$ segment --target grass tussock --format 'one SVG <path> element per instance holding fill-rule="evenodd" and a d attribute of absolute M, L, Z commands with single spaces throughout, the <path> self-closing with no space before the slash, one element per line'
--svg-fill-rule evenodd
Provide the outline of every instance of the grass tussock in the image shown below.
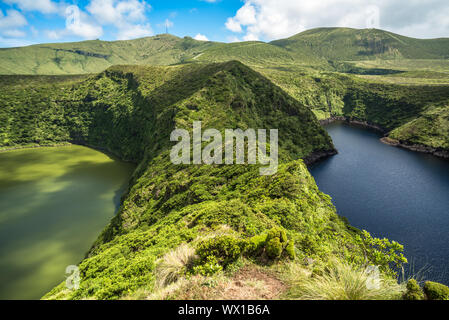
<path fill-rule="evenodd" d="M 165 287 L 178 281 L 186 272 L 188 268 L 192 265 L 196 258 L 195 249 L 190 246 L 186 244 L 183 244 L 174 250 L 168 253 L 159 261 L 155 270 L 156 282 L 156 287 L 161 288 Z"/>
<path fill-rule="evenodd" d="M 299 267 L 295 268 L 290 268 L 290 277 L 292 284 L 291 288 L 288 294 L 289 298 L 304 300 L 393 300 L 400 299 L 404 291 L 403 286 L 398 284 L 395 280 L 381 277 L 377 283 L 373 282 L 372 274 L 367 269 L 355 268 L 350 264 L 336 261 L 321 274 L 312 274 Z"/>

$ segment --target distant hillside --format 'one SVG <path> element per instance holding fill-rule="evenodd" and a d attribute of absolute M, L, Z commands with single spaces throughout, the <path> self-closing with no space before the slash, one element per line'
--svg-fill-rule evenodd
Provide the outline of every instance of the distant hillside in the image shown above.
<path fill-rule="evenodd" d="M 113 65 L 122 64 L 157 65 L 166 65 L 175 64 L 194 57 L 214 43 L 198 41 L 191 38 L 180 38 L 168 34 L 132 40 L 110 42 L 97 40 L 68 43 L 42 44 L 24 47 L 0 49 L 0 74 L 45 74 L 50 75 L 67 74 L 98 73 Z"/>
<path fill-rule="evenodd" d="M 373 29 L 321 28 L 307 31 L 286 39 L 274 41 L 270 43 L 258 42 L 223 43 L 198 41 L 189 37 L 181 38 L 167 34 L 126 41 L 102 41 L 98 40 L 68 43 L 42 44 L 25 47 L 0 49 L 0 74 L 45 74 L 49 75 L 68 74 L 98 73 L 113 65 L 122 64 L 145 65 L 170 65 L 191 62 L 222 62 L 232 60 L 237 60 L 254 67 L 265 67 L 270 66 L 279 68 L 285 65 L 310 66 L 346 72 L 341 66 L 329 65 L 329 61 L 356 61 L 380 59 L 449 59 L 449 39 L 420 40 L 397 35 L 390 32 Z"/>
<path fill-rule="evenodd" d="M 271 44 L 284 48 L 292 52 L 323 57 L 329 60 L 345 61 L 358 60 L 385 59 L 395 59 L 399 58 L 414 59 L 449 59 L 449 38 L 435 39 L 416 39 L 403 36 L 386 31 L 375 29 L 326 28 L 319 28 L 306 31 L 286 39 L 271 42 Z"/>

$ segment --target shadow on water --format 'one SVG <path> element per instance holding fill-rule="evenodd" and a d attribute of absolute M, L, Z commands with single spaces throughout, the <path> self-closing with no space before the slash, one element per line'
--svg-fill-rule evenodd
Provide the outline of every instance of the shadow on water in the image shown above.
<path fill-rule="evenodd" d="M 409 274 L 420 273 L 420 277 L 449 284 L 449 192 L 449 161 L 431 156 L 385 145 L 379 141 L 380 135 L 373 131 L 340 123 L 335 123 L 326 127 L 334 142 L 339 154 L 312 167 L 311 171 L 320 189 L 331 196 L 340 214 L 348 218 L 351 224 L 358 228 L 367 230 L 375 236 L 384 237 L 397 241 L 405 246 L 405 256 L 414 263 L 405 267 Z"/>
<path fill-rule="evenodd" d="M 14 155 L 16 167 L 7 172 L 0 171 L 0 177 L 6 177 L 0 186 L 0 284 L 0 299 L 37 299 L 63 280 L 66 266 L 79 263 L 102 229 L 106 226 L 117 210 L 122 192 L 126 189 L 127 183 L 134 169 L 133 165 L 116 161 L 99 152 L 83 147 L 75 146 L 75 151 L 57 147 L 50 152 L 54 154 L 53 161 L 49 161 L 46 150 L 43 155 L 43 162 L 39 163 L 39 149 L 33 150 L 29 159 L 26 152 L 22 154 L 18 153 Z M 10 173 L 17 175 L 17 179 L 7 178 Z M 9 159 L 7 169 L 13 163 Z M 0 160 L 1 164 L 4 158 L 2 154 Z"/>

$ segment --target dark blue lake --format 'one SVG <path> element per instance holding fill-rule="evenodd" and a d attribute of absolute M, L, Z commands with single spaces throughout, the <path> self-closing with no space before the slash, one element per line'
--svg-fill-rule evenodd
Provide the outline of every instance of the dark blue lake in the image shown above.
<path fill-rule="evenodd" d="M 380 142 L 380 134 L 367 129 L 351 126 L 345 123 L 333 123 L 326 127 L 334 142 L 339 154 L 314 166 L 311 171 L 320 189 L 331 196 L 340 215 L 347 217 L 352 225 L 360 229 L 365 229 L 375 236 L 397 241 L 405 246 L 405 255 L 409 261 L 405 271 L 417 275 L 420 280 L 431 280 L 449 284 L 449 161 L 432 156 L 389 146 Z"/>

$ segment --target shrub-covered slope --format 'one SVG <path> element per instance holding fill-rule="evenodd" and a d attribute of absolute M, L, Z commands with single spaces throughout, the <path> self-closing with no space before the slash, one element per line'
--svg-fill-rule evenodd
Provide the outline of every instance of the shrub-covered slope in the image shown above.
<path fill-rule="evenodd" d="M 237 61 L 217 64 L 202 64 L 168 67 L 151 67 L 115 66 L 98 75 L 85 79 L 78 77 L 29 77 L 24 79 L 17 76 L 3 77 L 0 115 L 7 125 L 2 127 L 1 147 L 29 144 L 42 144 L 65 141 L 75 141 L 107 149 L 123 158 L 138 162 L 142 159 L 147 148 L 158 150 L 169 143 L 168 134 L 177 126 L 186 127 L 192 124 L 192 119 L 203 121 L 204 126 L 220 128 L 280 128 L 280 144 L 296 158 L 306 157 L 314 152 L 333 150 L 331 140 L 308 109 L 256 72 Z"/>
<path fill-rule="evenodd" d="M 188 37 L 181 38 L 167 34 L 133 40 L 117 41 L 103 41 L 97 40 L 67 43 L 41 44 L 24 47 L 0 49 L 0 74 L 76 74 L 100 72 L 113 65 L 121 64 L 156 65 L 170 65 L 188 62 L 218 62 L 237 60 L 252 66 L 311 66 L 315 68 L 365 74 L 382 74 L 389 71 L 382 68 L 371 70 L 340 63 L 346 61 L 364 61 L 380 59 L 400 62 L 405 59 L 449 59 L 449 39 L 415 39 L 376 29 L 320 28 L 306 31 L 286 39 L 277 40 L 270 43 L 258 42 L 223 43 L 198 41 Z"/>
<path fill-rule="evenodd" d="M 288 278 L 287 268 L 299 268 L 316 275 L 340 265 L 348 266 L 357 275 L 370 263 L 381 266 L 382 277 L 391 279 L 393 265 L 405 261 L 397 252 L 402 249 L 398 244 L 375 239 L 352 228 L 338 215 L 329 197 L 320 192 L 301 159 L 317 152 L 333 151 L 332 142 L 310 110 L 259 74 L 238 62 L 205 65 L 199 64 L 170 67 L 149 67 L 115 66 L 100 74 L 86 78 L 30 78 L 25 81 L 19 77 L 3 79 L 1 103 L 2 119 L 8 119 L 10 125 L 3 128 L 1 145 L 11 147 L 32 144 L 46 144 L 65 141 L 74 141 L 109 150 L 123 159 L 139 163 L 118 214 L 104 230 L 80 265 L 81 282 L 78 291 L 67 290 L 64 282 L 46 295 L 47 299 L 79 299 L 86 298 L 109 299 L 148 296 L 164 290 L 170 284 L 223 274 L 244 264 L 283 269 L 279 276 Z M 201 120 L 204 128 L 215 128 L 223 132 L 224 128 L 279 128 L 280 166 L 274 176 L 260 176 L 257 165 L 174 165 L 169 161 L 170 133 L 176 127 L 190 130 L 194 120 Z M 298 298 L 297 276 L 287 282 L 297 289 L 288 295 Z M 391 291 L 388 298 L 397 297 L 398 291 Z M 22 127 L 12 125 L 23 120 Z M 308 276 L 303 281 L 316 281 Z M 379 293 L 375 298 L 387 297 Z"/>
<path fill-rule="evenodd" d="M 289 50 L 289 51 L 307 53 L 328 59 L 328 60 L 345 61 L 383 59 L 449 59 L 449 38 L 435 39 L 418 39 L 406 37 L 383 30 L 371 29 L 331 28 L 318 28 L 316 29 L 308 30 L 289 38 L 270 42 L 273 44 Z"/>

